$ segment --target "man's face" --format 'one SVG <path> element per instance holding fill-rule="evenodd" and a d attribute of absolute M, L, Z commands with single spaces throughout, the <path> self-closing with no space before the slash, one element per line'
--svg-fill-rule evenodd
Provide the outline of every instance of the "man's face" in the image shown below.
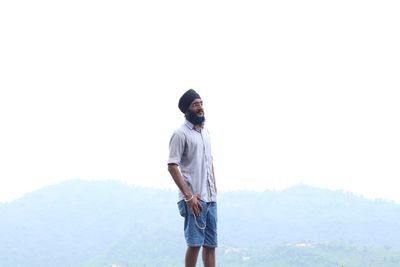
<path fill-rule="evenodd" d="M 204 120 L 205 120 L 203 107 L 203 103 L 201 99 L 199 98 L 193 101 L 189 107 L 189 108 L 186 113 L 186 117 L 188 121 L 189 121 L 195 125 L 199 125 L 203 124 Z"/>
<path fill-rule="evenodd" d="M 198 98 L 194 100 L 189 107 L 189 111 L 193 112 L 199 117 L 204 117 L 204 112 L 202 99 Z"/>

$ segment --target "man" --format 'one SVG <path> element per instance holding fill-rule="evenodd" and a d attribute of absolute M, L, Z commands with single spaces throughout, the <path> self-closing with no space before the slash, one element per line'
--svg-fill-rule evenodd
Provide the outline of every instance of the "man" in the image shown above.
<path fill-rule="evenodd" d="M 204 126 L 205 119 L 202 99 L 196 91 L 190 89 L 182 95 L 179 101 L 178 107 L 185 115 L 185 121 L 183 125 L 174 132 L 171 138 L 169 148 L 168 170 L 179 189 L 179 200 L 178 205 L 180 214 L 184 217 L 184 230 L 187 247 L 185 262 L 185 267 L 195 267 L 200 249 L 202 246 L 202 258 L 205 267 L 215 267 L 216 262 L 215 255 L 215 249 L 217 246 L 217 210 L 216 197 L 217 191 L 211 152 L 209 132 Z"/>

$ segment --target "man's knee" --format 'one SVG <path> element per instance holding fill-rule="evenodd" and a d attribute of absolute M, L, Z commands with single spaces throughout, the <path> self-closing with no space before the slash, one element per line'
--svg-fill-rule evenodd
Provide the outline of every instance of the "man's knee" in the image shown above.
<path fill-rule="evenodd" d="M 203 246 L 203 250 L 206 252 L 210 252 L 211 253 L 215 252 L 215 247 Z"/>
<path fill-rule="evenodd" d="M 193 252 L 198 252 L 200 250 L 201 246 L 189 246 L 188 245 L 187 250 Z"/>

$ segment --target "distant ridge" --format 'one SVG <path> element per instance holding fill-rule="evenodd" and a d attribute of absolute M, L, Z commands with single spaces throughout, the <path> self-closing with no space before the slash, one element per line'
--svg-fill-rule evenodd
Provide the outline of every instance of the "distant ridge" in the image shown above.
<path fill-rule="evenodd" d="M 180 260 L 185 247 L 182 230 L 182 222 L 176 207 L 177 193 L 172 191 L 133 187 L 117 181 L 93 181 L 71 180 L 30 193 L 12 203 L 0 204 L 0 266 L 60 267 L 67 266 L 112 266 L 107 263 L 117 262 L 122 266 L 142 266 L 146 264 L 164 263 L 168 266 L 180 265 Z M 376 255 L 393 255 L 383 248 L 400 249 L 400 205 L 385 201 L 366 199 L 347 193 L 299 185 L 280 191 L 250 192 L 246 191 L 228 192 L 219 194 L 219 237 L 221 260 L 231 267 L 227 262 L 235 259 L 234 253 L 257 253 L 279 247 L 287 249 L 313 249 L 317 251 L 335 244 L 342 247 L 353 246 L 356 252 L 358 247 L 378 247 L 384 250 Z"/>

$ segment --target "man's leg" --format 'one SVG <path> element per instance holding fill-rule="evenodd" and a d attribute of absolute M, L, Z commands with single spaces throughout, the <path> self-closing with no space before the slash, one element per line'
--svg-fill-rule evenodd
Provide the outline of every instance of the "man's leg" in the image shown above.
<path fill-rule="evenodd" d="M 207 224 L 205 231 L 205 239 L 203 245 L 203 249 L 202 254 L 203 262 L 205 267 L 216 267 L 216 253 L 215 251 L 218 244 L 217 237 L 217 206 L 215 202 L 210 202 L 212 203 L 208 203 Z"/>
<path fill-rule="evenodd" d="M 206 267 L 215 267 L 216 264 L 215 249 L 214 247 L 207 247 L 203 246 L 202 256 L 204 265 Z"/>
<path fill-rule="evenodd" d="M 186 252 L 185 261 L 185 267 L 195 267 L 196 265 L 197 260 L 200 248 L 201 247 L 188 247 Z"/>

